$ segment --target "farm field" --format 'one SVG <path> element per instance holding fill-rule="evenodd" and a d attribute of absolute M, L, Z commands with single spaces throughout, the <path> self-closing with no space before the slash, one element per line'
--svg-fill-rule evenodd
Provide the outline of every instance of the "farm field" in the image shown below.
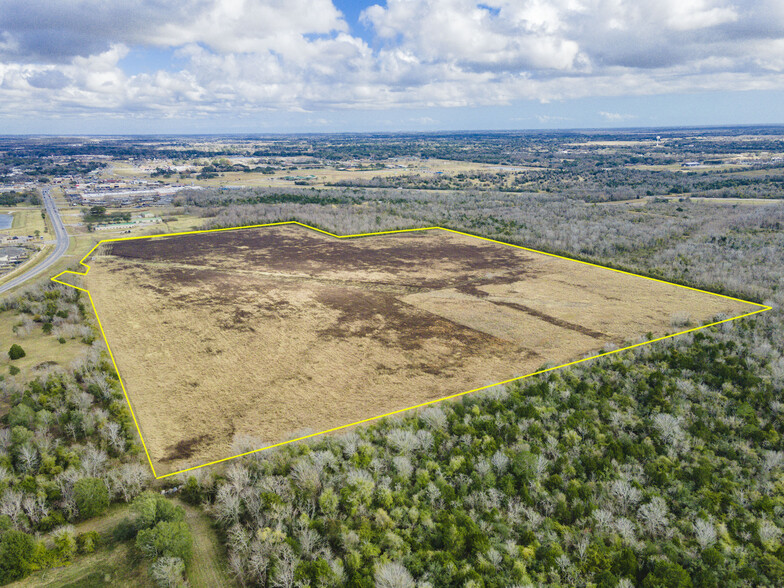
<path fill-rule="evenodd" d="M 112 242 L 100 246 L 88 262 L 91 268 L 84 282 L 92 296 L 158 476 L 236 455 L 238 446 L 247 450 L 337 427 L 534 372 L 545 364 L 557 365 L 611 348 L 682 330 L 719 317 L 726 318 L 757 310 L 759 306 L 437 229 L 343 240 L 293 225 Z"/>

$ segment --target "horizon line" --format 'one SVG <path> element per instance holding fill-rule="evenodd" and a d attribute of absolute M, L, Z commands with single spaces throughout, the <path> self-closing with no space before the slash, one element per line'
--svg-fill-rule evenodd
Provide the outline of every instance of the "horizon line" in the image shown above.
<path fill-rule="evenodd" d="M 734 129 L 767 129 L 784 128 L 784 122 L 778 123 L 733 123 L 710 125 L 678 125 L 609 127 L 576 127 L 481 129 L 392 130 L 337 131 L 289 131 L 230 132 L 134 133 L 61 133 L 57 134 L 41 133 L 14 133 L 0 134 L 0 138 L 36 138 L 40 137 L 55 138 L 76 138 L 83 137 L 100 138 L 121 137 L 125 138 L 144 137 L 253 137 L 276 136 L 329 136 L 352 135 L 426 135 L 449 134 L 502 134 L 525 133 L 555 133 L 564 134 L 578 132 L 593 132 L 597 131 L 624 132 L 664 130 L 711 130 Z"/>

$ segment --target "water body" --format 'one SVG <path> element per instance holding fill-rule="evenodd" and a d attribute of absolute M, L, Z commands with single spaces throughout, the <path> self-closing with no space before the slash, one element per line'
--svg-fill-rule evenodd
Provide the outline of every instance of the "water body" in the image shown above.
<path fill-rule="evenodd" d="M 13 214 L 0 214 L 0 230 L 7 229 L 11 229 L 13 222 Z"/>

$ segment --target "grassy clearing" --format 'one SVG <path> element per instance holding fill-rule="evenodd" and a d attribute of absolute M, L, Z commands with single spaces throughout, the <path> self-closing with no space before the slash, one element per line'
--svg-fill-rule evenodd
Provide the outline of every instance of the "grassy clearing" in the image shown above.
<path fill-rule="evenodd" d="M 72 564 L 59 568 L 40 571 L 12 585 L 18 587 L 73 587 L 88 588 L 111 585 L 145 588 L 155 586 L 148 573 L 149 560 L 142 558 L 135 548 L 132 541 L 118 541 L 113 539 L 113 534 L 118 525 L 130 515 L 130 505 L 122 504 L 113 506 L 106 515 L 77 524 L 74 531 L 78 534 L 96 530 L 101 536 L 103 544 L 95 553 L 77 557 Z M 192 560 L 186 571 L 189 586 L 196 588 L 226 587 L 235 585 L 226 569 L 225 551 L 209 518 L 199 509 L 175 500 L 185 510 L 186 520 L 194 539 Z"/>
<path fill-rule="evenodd" d="M 128 542 L 104 547 L 92 554 L 80 557 L 69 566 L 37 572 L 20 581 L 9 585 L 14 587 L 83 588 L 113 586 L 152 588 L 156 586 L 149 576 L 146 562 L 136 552 L 132 544 Z"/>
<path fill-rule="evenodd" d="M 106 515 L 74 525 L 76 534 L 95 531 L 101 535 L 102 545 L 94 554 L 79 556 L 68 566 L 41 571 L 11 585 L 19 587 L 73 587 L 88 588 L 111 585 L 146 588 L 155 586 L 147 571 L 147 563 L 135 550 L 132 542 L 119 542 L 112 539 L 113 532 L 119 523 L 130 515 L 130 506 L 125 504 L 113 506 Z"/>
<path fill-rule="evenodd" d="M 221 543 L 211 521 L 201 510 L 178 501 L 176 501 L 178 505 L 183 507 L 186 513 L 186 521 L 193 535 L 193 557 L 186 571 L 189 583 L 194 588 L 204 587 L 229 586 L 235 585 L 227 571 L 225 548 Z"/>
<path fill-rule="evenodd" d="M 45 233 L 46 225 L 44 221 L 41 217 L 41 206 L 31 206 L 18 206 L 16 207 L 0 207 L 0 214 L 13 214 L 14 218 L 12 228 L 0 230 L 0 235 L 18 236 L 29 235 L 34 235 L 36 230 L 40 231 L 41 236 Z"/>
<path fill-rule="evenodd" d="M 36 324 L 31 333 L 25 336 L 19 336 L 13 332 L 13 327 L 22 320 L 22 315 L 14 311 L 0 312 L 0 358 L 0 372 L 9 379 L 9 369 L 12 364 L 21 370 L 20 374 L 13 376 L 21 381 L 27 381 L 34 378 L 39 370 L 49 365 L 67 366 L 86 349 L 86 345 L 77 339 L 66 339 L 66 343 L 62 344 L 53 336 L 44 334 L 40 324 Z M 8 358 L 7 351 L 13 343 L 19 344 L 26 352 L 26 357 L 12 361 Z"/>

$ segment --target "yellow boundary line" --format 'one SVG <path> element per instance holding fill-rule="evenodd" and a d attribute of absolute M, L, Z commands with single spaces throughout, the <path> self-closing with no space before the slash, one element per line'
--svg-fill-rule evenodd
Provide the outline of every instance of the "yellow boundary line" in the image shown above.
<path fill-rule="evenodd" d="M 681 335 L 771 310 L 772 307 L 736 298 L 600 265 L 479 236 L 438 226 L 345 235 L 338 235 L 295 221 L 273 223 L 214 229 L 209 229 L 154 235 L 126 237 L 101 240 L 78 262 L 87 268 L 84 272 L 63 271 L 50 279 L 55 282 L 87 293 L 119 381 L 154 477 L 160 479 L 220 463 L 291 443 L 300 441 L 376 420 L 490 388 L 510 383 L 598 358 L 625 351 Z M 439 230 L 470 237 L 527 251 L 645 279 L 756 306 L 758 309 L 738 316 L 707 324 L 614 350 L 601 353 L 588 357 L 466 391 L 325 430 L 196 466 L 161 475 L 157 475 L 129 398 L 92 297 L 90 291 L 57 279 L 67 273 L 82 277 L 89 273 L 90 267 L 85 261 L 101 244 L 111 242 L 144 239 L 268 227 L 283 225 L 296 225 L 339 239 L 344 239 L 433 230 Z"/>

